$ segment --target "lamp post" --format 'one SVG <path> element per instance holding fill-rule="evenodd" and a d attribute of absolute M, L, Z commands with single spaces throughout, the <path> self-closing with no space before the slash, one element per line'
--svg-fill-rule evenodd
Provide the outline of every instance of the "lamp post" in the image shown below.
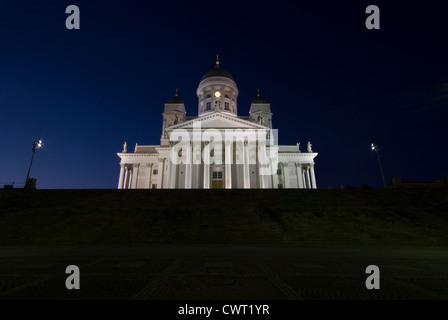
<path fill-rule="evenodd" d="M 383 183 L 383 186 L 386 187 L 386 185 L 385 180 L 381 163 L 380 158 L 380 150 L 379 145 L 372 143 L 371 144 L 371 149 L 377 153 L 377 157 L 380 169 L 382 179 Z"/>
<path fill-rule="evenodd" d="M 29 168 L 26 179 L 25 186 L 29 185 L 28 184 L 29 176 L 31 168 L 33 161 L 34 156 L 36 151 L 36 149 L 38 149 L 42 147 L 42 140 L 38 140 L 40 141 L 34 141 L 32 151 L 33 152 Z"/>

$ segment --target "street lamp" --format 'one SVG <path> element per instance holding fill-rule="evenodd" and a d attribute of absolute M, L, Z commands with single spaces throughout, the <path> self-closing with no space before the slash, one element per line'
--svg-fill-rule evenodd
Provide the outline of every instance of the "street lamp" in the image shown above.
<path fill-rule="evenodd" d="M 34 141 L 32 151 L 33 152 L 29 168 L 26 179 L 25 186 L 29 185 L 28 184 L 29 176 L 31 168 L 33 161 L 33 160 L 36 150 L 42 147 L 42 140 L 37 140 L 39 141 Z"/>
<path fill-rule="evenodd" d="M 379 145 L 372 143 L 371 144 L 371 148 L 373 152 L 374 150 L 377 154 L 378 161 L 380 169 L 382 179 L 384 187 L 386 187 L 386 185 L 385 180 L 381 163 L 380 158 L 380 150 Z"/>

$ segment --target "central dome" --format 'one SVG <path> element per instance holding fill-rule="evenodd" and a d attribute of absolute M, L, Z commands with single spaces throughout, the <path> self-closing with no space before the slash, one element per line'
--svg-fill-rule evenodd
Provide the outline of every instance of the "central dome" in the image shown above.
<path fill-rule="evenodd" d="M 229 79 L 234 80 L 233 76 L 227 71 L 223 69 L 220 68 L 218 64 L 215 68 L 210 70 L 206 73 L 204 75 L 201 80 L 201 81 L 207 78 L 213 77 L 217 76 L 231 78 Z"/>
<path fill-rule="evenodd" d="M 221 68 L 219 64 L 219 59 L 217 59 L 215 68 L 212 69 L 205 73 L 201 80 L 201 81 L 208 78 L 217 76 L 220 77 L 225 77 L 230 79 L 234 81 L 234 79 L 232 75 L 227 71 Z"/>
<path fill-rule="evenodd" d="M 198 116 L 205 115 L 216 112 L 222 112 L 233 116 L 237 116 L 237 105 L 238 89 L 232 75 L 227 71 L 220 67 L 219 56 L 217 56 L 216 65 L 214 68 L 205 73 L 200 82 L 196 93 L 198 97 Z"/>

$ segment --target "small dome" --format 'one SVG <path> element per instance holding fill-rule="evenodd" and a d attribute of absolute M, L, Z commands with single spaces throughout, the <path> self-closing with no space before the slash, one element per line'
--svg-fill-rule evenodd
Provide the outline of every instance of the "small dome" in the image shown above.
<path fill-rule="evenodd" d="M 173 97 L 166 103 L 171 104 L 182 104 L 183 102 L 183 100 L 176 96 Z"/>
<path fill-rule="evenodd" d="M 268 101 L 262 97 L 257 97 L 251 101 L 253 102 L 251 103 L 258 104 L 264 104 L 268 103 Z"/>
<path fill-rule="evenodd" d="M 266 99 L 260 96 L 260 90 L 258 89 L 257 97 L 254 99 L 252 101 L 253 104 L 266 104 L 269 102 Z"/>
<path fill-rule="evenodd" d="M 171 104 L 183 104 L 183 100 L 179 98 L 178 94 L 178 90 L 176 88 L 176 92 L 175 95 L 166 103 Z"/>

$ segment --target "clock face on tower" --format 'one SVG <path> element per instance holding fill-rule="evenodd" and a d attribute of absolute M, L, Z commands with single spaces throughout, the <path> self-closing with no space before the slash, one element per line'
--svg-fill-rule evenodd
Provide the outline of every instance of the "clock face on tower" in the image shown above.
<path fill-rule="evenodd" d="M 215 97 L 218 98 L 221 96 L 221 93 L 218 91 L 215 92 Z"/>

